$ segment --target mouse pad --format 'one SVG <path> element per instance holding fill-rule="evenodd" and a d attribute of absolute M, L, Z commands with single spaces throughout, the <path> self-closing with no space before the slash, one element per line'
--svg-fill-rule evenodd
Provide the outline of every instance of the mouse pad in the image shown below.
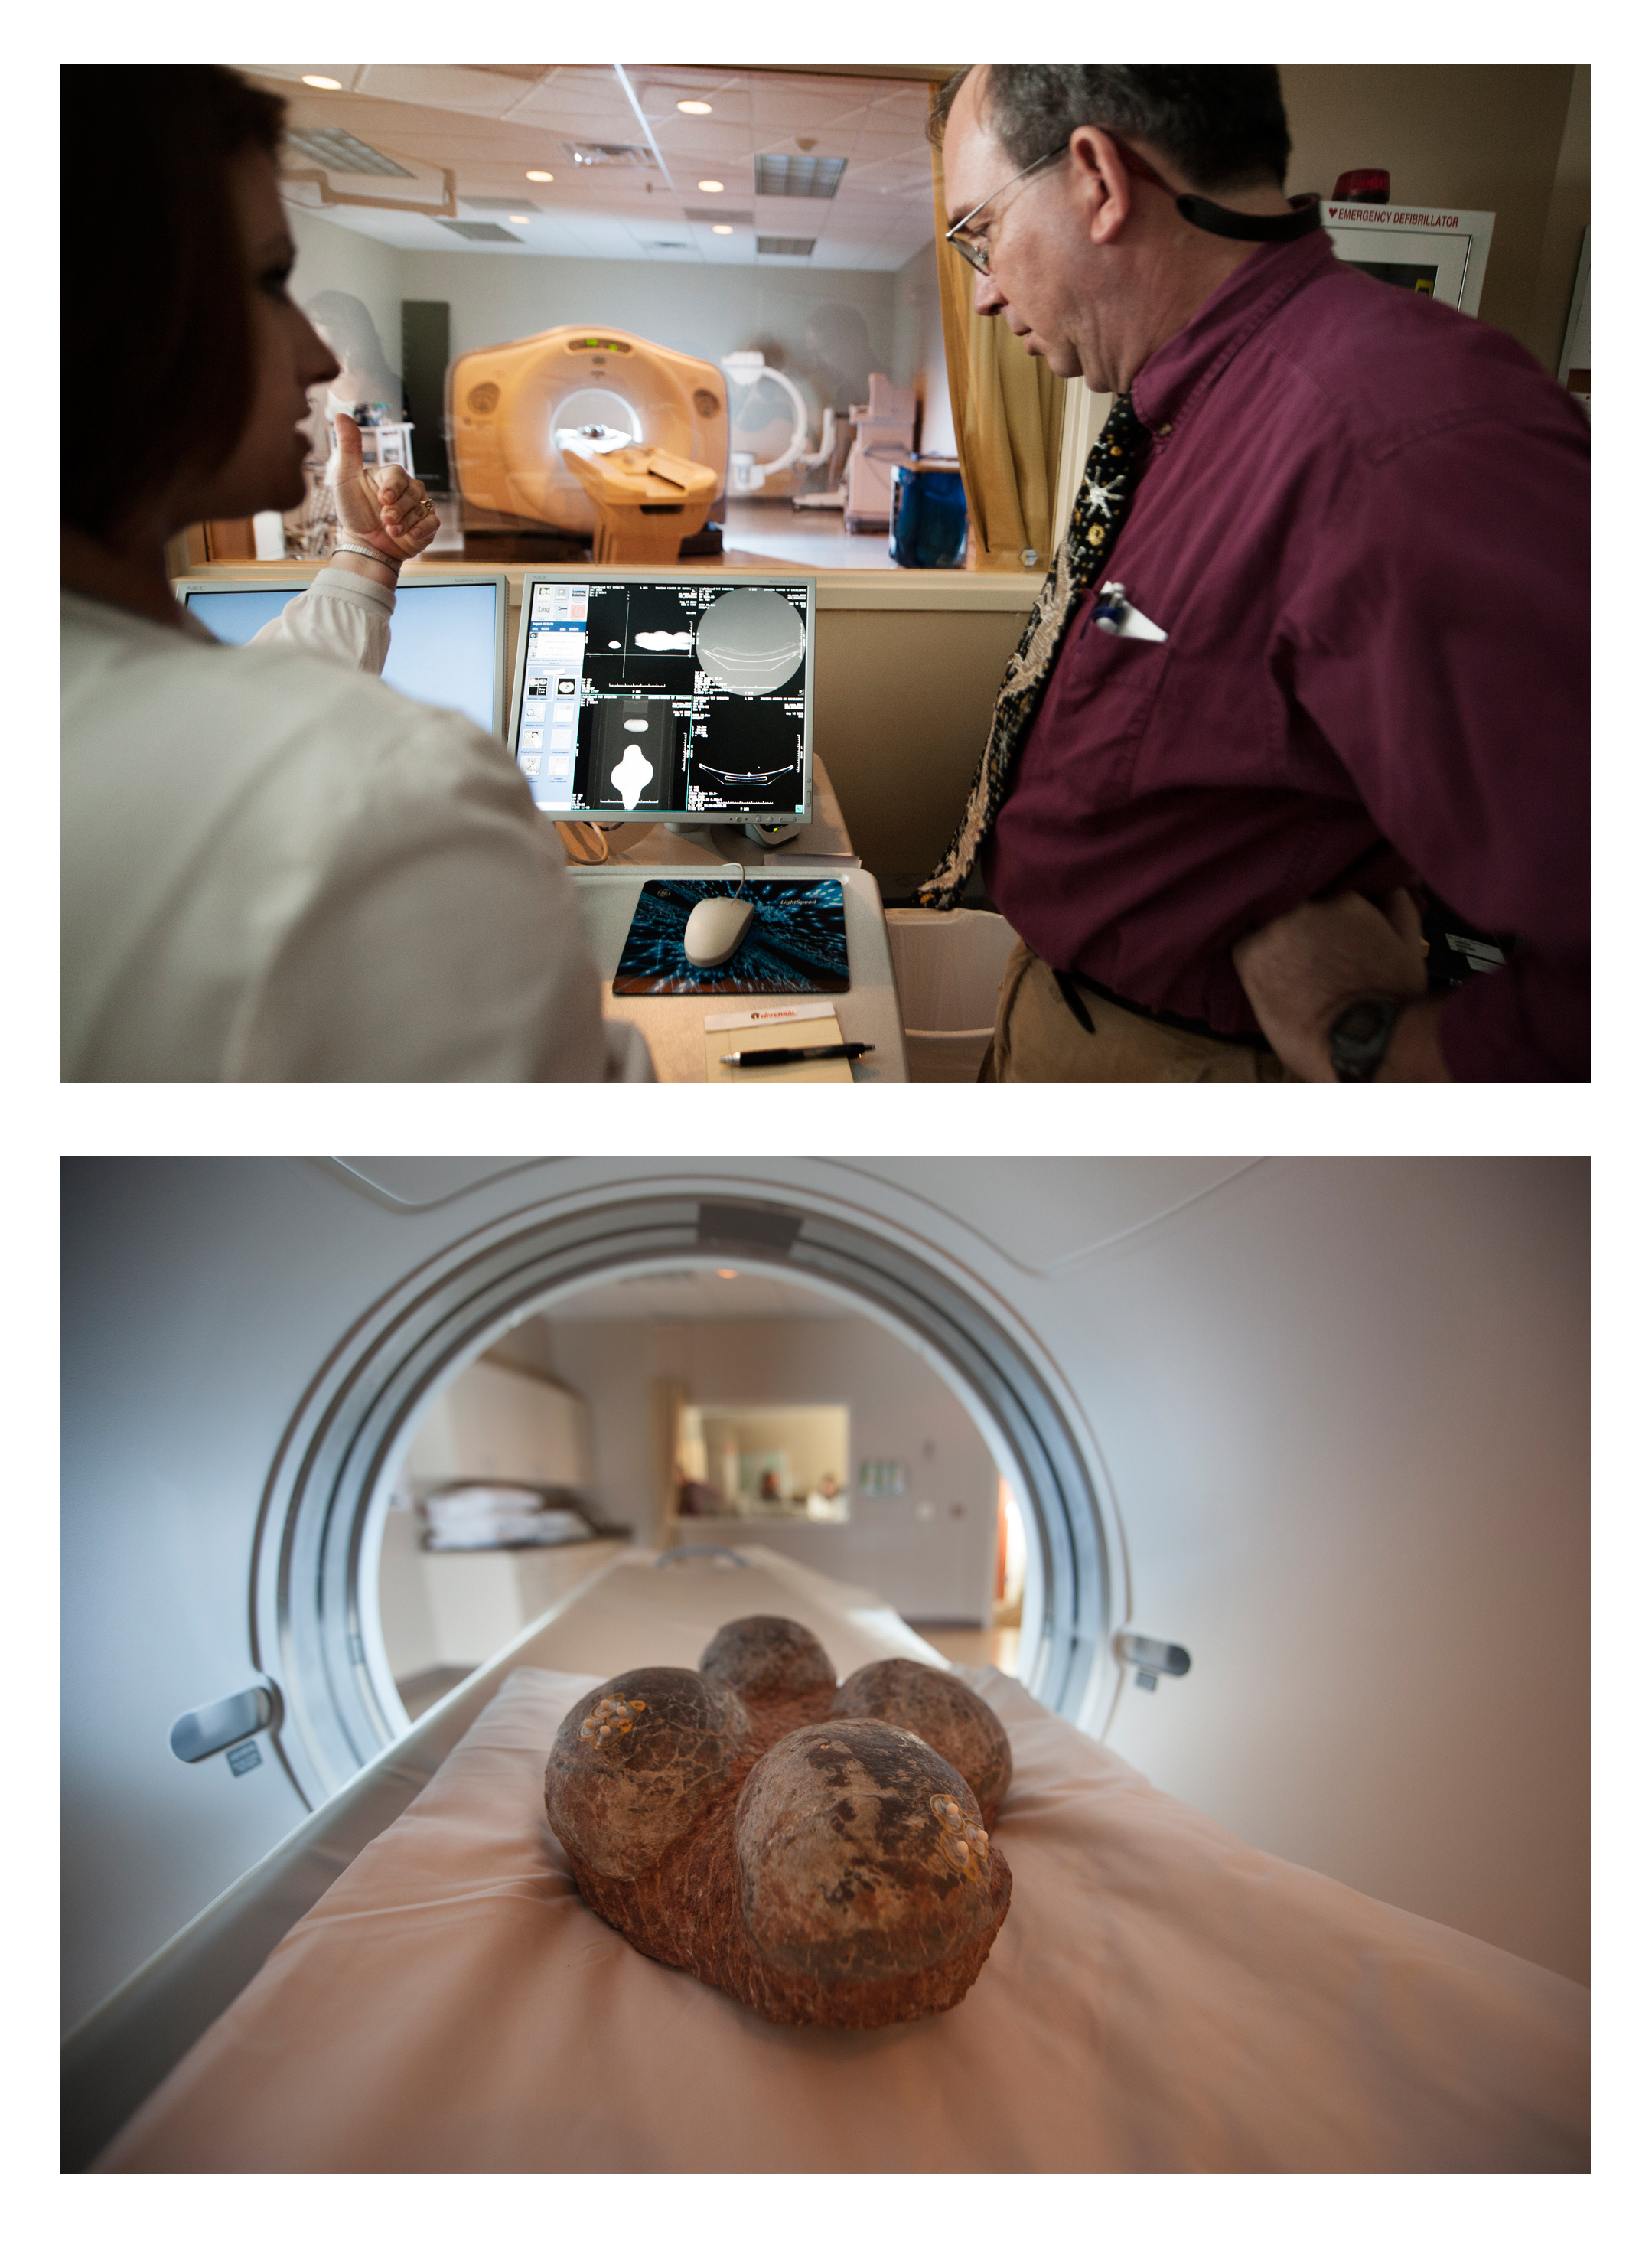
<path fill-rule="evenodd" d="M 733 881 L 649 880 L 644 884 L 612 985 L 615 994 L 831 994 L 847 992 L 850 983 L 842 881 L 830 879 L 789 882 L 748 880 L 742 891 Z M 757 908 L 752 923 L 737 951 L 721 966 L 700 968 L 690 963 L 683 951 L 683 937 L 689 913 L 703 898 L 742 896 Z"/>

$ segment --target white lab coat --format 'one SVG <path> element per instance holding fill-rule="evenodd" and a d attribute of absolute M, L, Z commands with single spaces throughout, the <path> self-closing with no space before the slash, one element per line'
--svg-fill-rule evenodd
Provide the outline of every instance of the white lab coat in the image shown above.
<path fill-rule="evenodd" d="M 630 1025 L 605 1025 L 560 847 L 503 747 L 460 715 L 408 701 L 381 683 L 394 595 L 365 578 L 329 568 L 247 649 L 223 648 L 196 625 L 177 629 L 71 593 L 63 594 L 63 1071 L 69 1081 L 651 1079 L 647 1045 Z"/>

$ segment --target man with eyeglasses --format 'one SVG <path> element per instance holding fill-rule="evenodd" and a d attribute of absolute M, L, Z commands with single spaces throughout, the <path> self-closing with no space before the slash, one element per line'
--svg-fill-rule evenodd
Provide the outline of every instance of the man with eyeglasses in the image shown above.
<path fill-rule="evenodd" d="M 974 865 L 1018 933 L 985 1076 L 1000 1080 L 1575 1079 L 1588 1076 L 1588 432 L 1578 408 L 1511 339 L 1337 260 L 1312 198 L 1284 195 L 1290 136 L 1272 68 L 976 67 L 949 83 L 938 101 L 950 243 L 976 271 L 975 310 L 1000 319 L 1057 374 L 1116 397 L 1067 534 L 1000 693 L 989 745 L 951 850 L 921 894 L 932 906 L 955 904 Z M 1445 940 L 1471 929 L 1466 961 Z"/>

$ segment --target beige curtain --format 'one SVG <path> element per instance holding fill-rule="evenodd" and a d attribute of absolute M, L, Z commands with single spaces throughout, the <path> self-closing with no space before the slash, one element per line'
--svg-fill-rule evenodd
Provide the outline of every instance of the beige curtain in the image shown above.
<path fill-rule="evenodd" d="M 947 224 L 939 152 L 932 150 L 937 259 L 949 392 L 977 568 L 1046 572 L 1062 532 L 1051 526 L 1061 444 L 1064 387 L 1042 359 L 1030 357 L 1001 320 L 976 316 L 971 307 L 974 272 L 944 240 Z"/>
<path fill-rule="evenodd" d="M 682 1380 L 657 1377 L 652 1383 L 652 1400 L 654 1464 L 656 1488 L 656 1526 L 652 1545 L 656 1548 L 669 1548 L 674 1537 L 677 1489 L 676 1481 L 678 1438 L 682 1412 L 689 1398 L 686 1384 Z M 637 1537 L 640 1544 L 647 1538 Z"/>

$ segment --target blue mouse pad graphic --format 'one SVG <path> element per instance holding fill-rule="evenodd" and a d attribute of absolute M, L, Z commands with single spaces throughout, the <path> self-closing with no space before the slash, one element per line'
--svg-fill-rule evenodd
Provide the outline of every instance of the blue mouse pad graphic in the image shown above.
<path fill-rule="evenodd" d="M 842 883 L 838 880 L 781 882 L 748 881 L 742 889 L 730 881 L 649 880 L 644 884 L 611 988 L 616 994 L 832 994 L 847 992 L 850 983 Z M 734 956 L 720 966 L 702 968 L 691 964 L 683 952 L 683 934 L 689 913 L 704 898 L 742 896 L 756 908 L 752 924 Z"/>

